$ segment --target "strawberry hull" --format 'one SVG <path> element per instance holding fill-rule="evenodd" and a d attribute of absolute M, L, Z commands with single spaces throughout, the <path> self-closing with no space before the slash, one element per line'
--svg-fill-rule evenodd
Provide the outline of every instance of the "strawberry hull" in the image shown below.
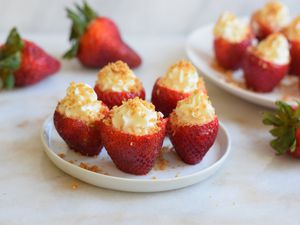
<path fill-rule="evenodd" d="M 141 136 L 125 133 L 115 129 L 111 125 L 107 125 L 105 122 L 101 122 L 101 136 L 105 147 L 107 151 L 114 163 L 121 171 L 132 174 L 138 175 L 142 175 L 146 174 L 151 170 L 158 155 L 161 149 L 165 135 L 165 131 L 167 119 L 161 119 L 159 126 L 159 131 L 155 133 L 147 135 L 139 135 Z"/>
<path fill-rule="evenodd" d="M 214 120 L 206 124 L 202 125 L 183 126 L 179 126 L 172 124 L 170 119 L 167 128 L 168 134 L 171 141 L 177 153 L 184 163 L 193 165 L 199 163 L 203 158 L 209 150 L 213 144 L 216 138 L 218 131 L 218 121 L 217 116 Z"/>
<path fill-rule="evenodd" d="M 130 68 L 134 68 L 139 66 L 142 62 L 140 56 L 122 40 L 121 36 L 117 27 L 111 19 L 104 17 L 100 17 L 93 20 L 87 27 L 85 33 L 81 36 L 79 44 L 79 48 L 77 54 L 79 60 L 83 66 L 93 68 L 101 68 L 111 62 L 115 62 L 119 60 L 127 63 Z"/>
<path fill-rule="evenodd" d="M 89 156 L 94 156 L 99 154 L 103 146 L 102 144 L 100 128 L 100 121 L 96 121 L 91 125 L 87 124 L 83 121 L 66 117 L 56 110 L 54 114 L 54 124 L 58 133 L 71 149 L 84 155 Z"/>
<path fill-rule="evenodd" d="M 114 106 L 119 106 L 123 103 L 121 102 L 124 101 L 137 97 L 138 97 L 144 100 L 145 98 L 145 91 L 143 87 L 139 92 L 122 92 L 106 91 L 102 91 L 98 88 L 97 84 L 94 88 L 99 100 L 103 101 L 109 108 L 112 108 Z"/>
<path fill-rule="evenodd" d="M 300 76 L 300 41 L 290 40 L 290 49 L 291 59 L 290 70 L 290 74 L 297 75 L 299 78 Z"/>
<path fill-rule="evenodd" d="M 285 64 L 281 65 L 270 62 L 260 58 L 250 51 L 247 52 L 244 59 L 243 66 L 243 71 L 247 86 L 254 91 L 259 92 L 271 92 L 275 87 L 283 78 L 287 73 L 289 68 L 289 64 Z"/>
<path fill-rule="evenodd" d="M 151 102 L 155 105 L 156 111 L 161 111 L 159 112 L 163 113 L 164 117 L 168 117 L 171 112 L 175 109 L 178 101 L 187 98 L 192 93 L 184 93 L 176 91 L 160 85 L 158 83 L 159 79 L 158 79 L 155 84 L 153 89 L 152 94 Z"/>
<path fill-rule="evenodd" d="M 218 38 L 214 40 L 214 50 L 216 58 L 217 61 L 219 65 L 225 69 L 230 70 L 235 70 L 239 68 L 241 66 L 243 57 L 244 57 L 247 47 L 251 45 L 252 39 L 252 35 L 248 35 L 248 37 L 244 40 L 240 42 L 234 43 L 228 41 L 222 38 Z"/>
<path fill-rule="evenodd" d="M 59 71 L 60 67 L 60 62 L 48 54 L 38 46 L 31 42 L 24 40 L 24 46 L 21 53 L 21 64 L 18 70 L 14 72 L 15 86 L 26 86 L 34 84 L 55 73 Z"/>

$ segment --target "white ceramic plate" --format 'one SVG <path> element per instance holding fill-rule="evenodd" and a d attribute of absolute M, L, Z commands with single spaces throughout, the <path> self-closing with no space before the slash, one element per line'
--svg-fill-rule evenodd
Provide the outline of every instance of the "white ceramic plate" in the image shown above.
<path fill-rule="evenodd" d="M 214 144 L 202 161 L 198 164 L 193 166 L 181 162 L 177 155 L 170 147 L 170 143 L 168 139 L 165 140 L 163 153 L 156 162 L 154 167 L 147 175 L 141 176 L 137 176 L 124 173 L 117 169 L 109 157 L 105 149 L 103 149 L 98 157 L 85 157 L 69 149 L 65 143 L 57 133 L 53 123 L 52 118 L 48 118 L 43 125 L 41 136 L 45 151 L 52 162 L 59 168 L 68 174 L 90 184 L 109 189 L 134 192 L 155 192 L 176 189 L 191 185 L 201 181 L 214 174 L 226 160 L 230 150 L 230 140 L 227 132 L 222 124 L 220 124 L 218 135 Z M 80 163 L 92 169 L 99 169 L 95 172 L 79 167 Z"/>
<path fill-rule="evenodd" d="M 223 89 L 239 97 L 254 103 L 268 107 L 275 108 L 274 102 L 278 100 L 283 100 L 292 104 L 293 104 L 295 100 L 300 101 L 300 92 L 297 79 L 291 76 L 287 76 L 271 93 L 257 93 L 246 89 L 242 72 L 241 70 L 233 73 L 227 73 L 227 75 L 216 66 L 213 49 L 213 25 L 211 24 L 199 28 L 189 35 L 186 44 L 186 51 L 188 56 L 193 63 L 203 74 L 206 77 L 218 86 Z"/>

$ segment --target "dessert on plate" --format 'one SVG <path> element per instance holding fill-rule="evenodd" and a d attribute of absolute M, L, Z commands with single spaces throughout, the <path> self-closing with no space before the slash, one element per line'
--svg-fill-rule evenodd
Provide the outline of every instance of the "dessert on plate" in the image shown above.
<path fill-rule="evenodd" d="M 262 8 L 254 12 L 251 18 L 251 26 L 254 33 L 259 40 L 261 40 L 273 33 L 281 31 L 284 27 L 288 25 L 290 16 L 289 15 L 289 11 L 287 7 L 278 1 L 271 1 L 267 3 L 262 7 Z"/>
<path fill-rule="evenodd" d="M 0 46 L 0 89 L 5 88 L 10 89 L 14 87 L 22 87 L 31 85 L 36 83 L 55 73 L 60 69 L 60 65 L 59 61 L 54 58 L 47 53 L 41 48 L 34 43 L 22 38 L 15 27 L 10 32 L 7 38 L 6 43 Z"/>
<path fill-rule="evenodd" d="M 213 35 L 214 33 L 214 50 L 216 59 L 219 65 L 228 70 L 233 70 L 238 69 L 241 65 L 243 57 L 246 51 L 247 47 L 251 45 L 253 38 L 252 32 L 248 23 L 244 22 L 240 20 L 233 14 L 229 12 L 224 12 L 219 18 L 214 28 Z"/>
<path fill-rule="evenodd" d="M 100 132 L 100 122 L 109 111 L 108 107 L 102 102 L 97 100 L 97 95 L 91 87 L 83 83 L 76 83 L 72 82 L 68 88 L 66 96 L 59 102 L 55 110 L 54 117 L 54 124 L 58 133 L 71 149 L 84 155 L 91 156 L 98 155 L 103 147 Z"/>
<path fill-rule="evenodd" d="M 188 164 L 196 164 L 200 162 L 213 144 L 216 138 L 218 131 L 218 119 L 215 113 L 215 111 L 206 93 L 199 91 L 195 91 L 192 95 L 185 99 L 178 102 L 176 107 L 170 115 L 167 127 L 168 134 L 176 152 L 183 161 Z"/>
<path fill-rule="evenodd" d="M 300 77 L 300 15 L 293 20 L 285 30 L 285 34 L 290 44 L 290 52 L 291 58 L 290 69 L 290 73 L 294 75 L 296 75 Z"/>
<path fill-rule="evenodd" d="M 122 104 L 122 102 L 132 98 L 138 97 L 145 100 L 145 91 L 140 80 L 134 75 L 133 71 L 129 68 L 127 64 L 121 61 L 118 61 L 114 63 L 110 63 L 101 69 L 98 74 L 98 78 L 95 85 L 94 89 L 97 95 L 99 100 L 103 101 L 109 108 L 111 108 L 116 105 L 118 106 Z"/>
<path fill-rule="evenodd" d="M 256 46 L 249 48 L 246 53 L 243 64 L 243 70 L 246 83 L 247 87 L 257 92 L 271 92 L 274 88 L 282 79 L 287 73 L 289 68 L 290 59 L 289 46 L 288 42 L 283 35 L 278 33 L 273 33 L 275 34 L 270 35 Z"/>
<path fill-rule="evenodd" d="M 76 4 L 76 11 L 74 11 L 67 9 L 68 18 L 72 20 L 72 25 L 70 35 L 71 49 L 64 54 L 64 58 L 70 59 L 76 57 L 83 66 L 91 68 L 100 68 L 106 65 L 110 62 L 114 62 L 118 60 L 121 60 L 125 62 L 132 68 L 139 66 L 142 62 L 140 56 L 122 40 L 122 38 L 118 28 L 112 20 L 106 17 L 100 16 L 85 2 L 83 2 L 83 7 Z"/>
<path fill-rule="evenodd" d="M 121 170 L 127 173 L 139 175 L 147 174 L 152 168 L 156 158 L 157 158 L 161 149 L 165 135 L 165 129 L 167 121 L 160 112 L 155 111 L 154 105 L 141 99 L 136 97 L 136 98 L 127 100 L 120 106 L 113 107 L 109 113 L 101 123 L 101 135 L 103 143 L 114 164 Z"/>
<path fill-rule="evenodd" d="M 300 130 L 299 126 L 300 116 L 300 102 L 295 108 L 286 103 L 281 101 L 276 102 L 277 108 L 275 112 L 264 112 L 263 117 L 263 123 L 266 125 L 274 126 L 270 131 L 271 134 L 275 139 L 270 142 L 272 148 L 276 151 L 277 155 L 282 155 L 287 153 L 292 156 L 296 158 L 300 158 Z"/>
<path fill-rule="evenodd" d="M 153 88 L 151 101 L 155 106 L 157 111 L 162 112 L 165 117 L 169 117 L 168 116 L 176 106 L 177 102 L 187 97 L 196 90 L 201 90 L 202 92 L 206 92 L 205 85 L 203 79 L 199 75 L 196 69 L 189 61 L 181 60 L 171 66 L 165 74 L 161 77 L 157 79 Z"/>

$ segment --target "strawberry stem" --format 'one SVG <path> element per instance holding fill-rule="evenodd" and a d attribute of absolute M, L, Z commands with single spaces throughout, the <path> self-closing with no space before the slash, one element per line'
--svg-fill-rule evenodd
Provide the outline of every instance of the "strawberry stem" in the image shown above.
<path fill-rule="evenodd" d="M 298 101 L 298 105 L 294 110 L 290 105 L 286 103 L 281 101 L 277 101 L 276 103 L 277 109 L 273 112 L 263 112 L 263 124 L 274 126 L 270 131 L 271 135 L 275 137 L 270 143 L 272 147 L 276 152 L 279 155 L 285 154 L 286 152 L 295 150 L 296 146 L 296 137 L 295 133 L 297 128 L 300 127 L 300 104 Z"/>
<path fill-rule="evenodd" d="M 64 58 L 69 59 L 73 58 L 77 55 L 79 44 L 80 39 L 81 37 L 84 33 L 89 23 L 93 20 L 98 17 L 98 14 L 88 5 L 86 1 L 83 1 L 83 5 L 81 6 L 75 3 L 75 6 L 76 10 L 66 9 L 67 13 L 67 17 L 72 21 L 71 31 L 69 37 L 69 39 L 71 43 L 71 47 L 63 56 Z"/>
<path fill-rule="evenodd" d="M 2 87 L 9 89 L 13 88 L 14 86 L 14 79 L 13 72 L 17 70 L 20 66 L 21 62 L 21 52 L 23 48 L 24 44 L 16 28 L 13 28 L 10 32 L 5 43 L 0 49 L 0 75 L 1 83 L 3 84 Z"/>

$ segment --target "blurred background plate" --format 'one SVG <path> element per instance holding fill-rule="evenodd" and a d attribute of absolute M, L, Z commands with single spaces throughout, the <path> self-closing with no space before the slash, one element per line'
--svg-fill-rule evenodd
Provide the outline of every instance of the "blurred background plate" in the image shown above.
<path fill-rule="evenodd" d="M 213 24 L 208 24 L 210 25 L 203 26 L 194 31 L 188 36 L 186 44 L 186 52 L 189 58 L 193 63 L 203 74 L 207 78 L 213 82 L 218 86 L 228 92 L 253 103 L 268 107 L 275 108 L 274 101 L 282 100 L 292 104 L 296 101 L 300 101 L 300 92 L 297 78 L 292 76 L 286 76 L 276 88 L 271 93 L 259 93 L 246 89 L 242 71 L 240 70 L 234 72 L 222 70 L 215 61 L 213 46 Z"/>

